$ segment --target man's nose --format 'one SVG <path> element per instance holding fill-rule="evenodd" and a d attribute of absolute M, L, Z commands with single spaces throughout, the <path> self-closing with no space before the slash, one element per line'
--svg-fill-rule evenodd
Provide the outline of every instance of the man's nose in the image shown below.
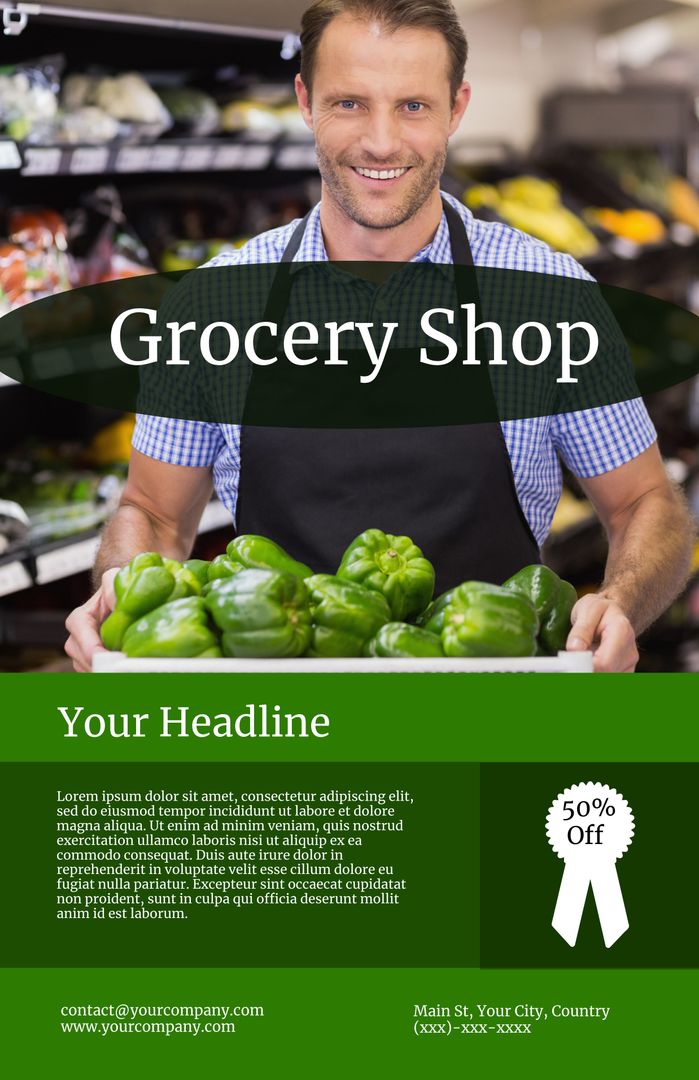
<path fill-rule="evenodd" d="M 369 113 L 364 126 L 361 142 L 363 151 L 377 161 L 396 165 L 402 142 L 399 119 L 392 113 L 378 112 Z"/>

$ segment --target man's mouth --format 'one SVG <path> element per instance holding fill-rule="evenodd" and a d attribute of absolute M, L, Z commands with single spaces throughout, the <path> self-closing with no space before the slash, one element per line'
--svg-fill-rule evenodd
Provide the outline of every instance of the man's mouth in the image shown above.
<path fill-rule="evenodd" d="M 357 167 L 353 167 L 353 171 L 366 179 L 382 181 L 389 181 L 398 179 L 404 175 L 409 171 L 410 167 L 405 167 L 389 169 L 381 169 L 381 170 Z"/>

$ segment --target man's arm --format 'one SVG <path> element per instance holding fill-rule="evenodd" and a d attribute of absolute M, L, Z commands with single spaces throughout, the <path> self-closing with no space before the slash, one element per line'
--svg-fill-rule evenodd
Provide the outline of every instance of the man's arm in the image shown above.
<path fill-rule="evenodd" d="M 667 479 L 657 445 L 653 445 L 631 461 L 601 476 L 580 480 L 581 486 L 592 503 L 607 533 L 609 548 L 604 580 L 598 593 L 585 596 L 573 607 L 573 624 L 567 647 L 575 650 L 595 647 L 595 669 L 603 671 L 633 671 L 638 660 L 635 640 L 670 604 L 679 593 L 687 580 L 695 531 L 692 520 L 682 495 Z"/>
<path fill-rule="evenodd" d="M 111 568 L 121 566 L 140 551 L 156 551 L 165 556 L 182 560 L 188 558 L 194 544 L 201 515 L 211 495 L 212 481 L 211 468 L 173 465 L 159 461 L 133 450 L 131 456 L 128 479 L 117 510 L 104 530 L 93 573 L 94 585 L 98 585 L 104 572 Z"/>
<path fill-rule="evenodd" d="M 134 450 L 131 456 L 128 480 L 117 510 L 105 527 L 93 574 L 95 593 L 86 603 L 71 613 L 66 621 L 69 637 L 65 647 L 77 671 L 89 671 L 94 650 L 102 648 L 98 628 L 114 606 L 113 580 L 119 567 L 142 551 L 157 551 L 163 555 L 181 560 L 186 559 L 192 550 L 202 512 L 212 493 L 211 468 L 173 465 L 155 460 Z"/>

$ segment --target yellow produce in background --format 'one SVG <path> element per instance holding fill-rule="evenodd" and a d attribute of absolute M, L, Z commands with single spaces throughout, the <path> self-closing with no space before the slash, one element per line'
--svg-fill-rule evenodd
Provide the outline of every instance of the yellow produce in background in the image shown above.
<path fill-rule="evenodd" d="M 556 535 L 573 526 L 593 520 L 595 515 L 591 504 L 585 499 L 578 499 L 564 487 L 552 521 L 550 531 L 551 535 Z"/>
<path fill-rule="evenodd" d="M 132 414 L 128 414 L 104 428 L 93 437 L 87 449 L 86 457 L 93 466 L 102 466 L 128 462 L 130 457 L 132 436 L 136 420 Z"/>
<path fill-rule="evenodd" d="M 465 192 L 463 201 L 471 210 L 477 210 L 485 206 L 491 208 L 508 224 L 545 242 L 555 249 L 568 253 L 578 259 L 597 253 L 599 246 L 596 237 L 576 215 L 561 203 L 559 190 L 555 184 L 537 177 L 522 176 L 502 181 L 499 185 L 476 185 Z"/>
<path fill-rule="evenodd" d="M 679 177 L 674 177 L 668 182 L 667 193 L 670 214 L 677 221 L 688 225 L 699 232 L 699 196 L 692 186 L 685 180 Z"/>
<path fill-rule="evenodd" d="M 609 208 L 591 208 L 585 212 L 588 220 L 600 226 L 612 234 L 640 245 L 660 242 L 664 239 L 666 232 L 664 225 L 658 216 L 651 211 L 636 209 L 628 209 L 620 211 Z"/>
<path fill-rule="evenodd" d="M 521 203 L 531 208 L 543 211 L 554 210 L 561 206 L 559 190 L 555 184 L 537 177 L 523 176 L 502 181 L 499 186 L 499 191 L 503 199 Z"/>

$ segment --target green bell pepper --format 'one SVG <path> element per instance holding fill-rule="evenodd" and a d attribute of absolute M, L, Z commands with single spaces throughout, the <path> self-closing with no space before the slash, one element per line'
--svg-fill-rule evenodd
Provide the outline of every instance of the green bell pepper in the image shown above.
<path fill-rule="evenodd" d="M 165 560 L 156 552 L 147 552 L 138 555 L 118 571 L 114 581 L 116 604 L 114 610 L 103 623 L 101 629 L 102 642 L 109 650 L 120 650 L 126 630 L 134 621 L 166 602 L 185 596 L 196 595 L 201 591 L 198 582 L 190 570 L 173 560 Z"/>
<path fill-rule="evenodd" d="M 548 567 L 542 564 L 534 564 L 523 568 L 505 582 L 502 587 L 509 589 L 516 589 L 528 596 L 534 605 L 540 621 L 548 614 L 556 599 L 559 590 L 560 578 Z"/>
<path fill-rule="evenodd" d="M 197 580 L 201 590 L 208 583 L 208 575 L 210 563 L 209 560 L 191 559 L 184 562 L 184 568 L 191 572 Z"/>
<path fill-rule="evenodd" d="M 364 655 L 373 657 L 392 658 L 407 658 L 440 657 L 444 656 L 439 636 L 417 626 L 399 622 L 389 622 L 384 625 L 366 646 Z"/>
<path fill-rule="evenodd" d="M 260 569 L 244 570 L 229 580 L 219 582 L 208 594 L 205 601 L 214 621 L 222 632 L 222 646 L 224 656 L 274 658 L 301 656 L 305 652 L 311 640 L 311 620 L 308 592 L 302 580 L 294 574 Z"/>
<path fill-rule="evenodd" d="M 539 640 L 545 655 L 555 655 L 559 650 L 563 650 L 570 630 L 570 615 L 578 595 L 570 583 L 562 579 L 548 567 L 543 565 L 531 565 L 524 568 L 510 578 L 502 587 L 519 591 L 529 598 L 535 606 L 540 623 Z"/>
<path fill-rule="evenodd" d="M 230 578 L 235 576 L 243 570 L 242 564 L 232 561 L 225 553 L 214 558 L 210 564 L 208 570 L 208 583 L 218 580 Z"/>
<path fill-rule="evenodd" d="M 409 537 L 387 534 L 377 529 L 369 529 L 359 535 L 346 549 L 337 573 L 338 577 L 377 591 L 386 597 L 394 620 L 401 621 L 417 615 L 426 608 L 431 599 L 434 588 L 435 574 L 433 566 Z"/>
<path fill-rule="evenodd" d="M 343 581 L 332 575 L 318 574 L 304 580 L 309 593 L 312 624 L 312 636 L 307 655 L 314 657 L 361 657 L 363 647 L 390 617 L 390 609 L 384 597 L 378 593 L 351 582 Z"/>
<path fill-rule="evenodd" d="M 421 614 L 417 617 L 416 622 L 417 626 L 435 634 L 441 634 L 443 627 L 445 612 L 453 596 L 455 590 L 451 589 L 433 600 Z"/>
<path fill-rule="evenodd" d="M 189 563 L 196 563 L 200 560 L 192 560 L 188 563 L 183 564 L 177 560 L 167 557 L 163 557 L 163 566 L 173 575 L 174 583 L 173 590 L 167 601 L 193 596 L 201 596 L 202 586 L 199 572 L 195 572 Z"/>
<path fill-rule="evenodd" d="M 221 656 L 217 638 L 211 627 L 205 604 L 201 597 L 192 596 L 166 603 L 133 622 L 124 635 L 122 648 L 128 657 L 169 657 L 176 658 Z"/>
<path fill-rule="evenodd" d="M 483 583 L 466 582 L 457 587 L 446 611 L 441 639 L 445 654 L 454 657 L 488 657 L 533 656 L 536 652 L 539 623 L 534 605 L 523 593 L 493 585 L 484 589 Z"/>
<path fill-rule="evenodd" d="M 555 603 L 541 624 L 539 635 L 540 644 L 549 655 L 556 655 L 560 651 L 564 650 L 571 627 L 571 612 L 578 598 L 576 590 L 572 584 L 560 578 L 560 587 Z"/>
<path fill-rule="evenodd" d="M 314 573 L 309 567 L 295 560 L 280 546 L 268 538 L 251 534 L 245 534 L 235 538 L 227 547 L 227 556 L 233 563 L 237 563 L 245 569 L 265 569 L 290 573 L 301 579 L 309 577 Z"/>
<path fill-rule="evenodd" d="M 120 568 L 115 579 L 115 593 L 117 600 L 115 608 L 105 620 L 99 632 L 106 649 L 119 650 L 124 636 L 134 620 L 164 603 L 174 589 L 175 580 L 171 572 L 164 567 L 162 556 L 153 551 L 145 551 Z"/>
<path fill-rule="evenodd" d="M 451 589 L 437 597 L 417 619 L 416 624 L 420 627 L 434 634 L 441 635 L 444 625 L 445 617 L 456 590 Z M 490 583 L 471 581 L 469 585 L 471 591 L 484 590 L 491 588 Z"/>
<path fill-rule="evenodd" d="M 180 570 L 176 571 L 174 575 L 174 585 L 173 590 L 168 600 L 172 601 L 183 598 L 201 595 L 202 589 L 198 577 L 188 567 L 183 565 Z"/>
<path fill-rule="evenodd" d="M 124 635 L 134 620 L 165 603 L 173 591 L 174 581 L 172 574 L 162 566 L 150 565 L 132 577 L 128 585 L 121 588 L 115 608 L 101 625 L 101 638 L 104 645 L 109 650 L 118 651 L 121 647 Z M 123 567 L 117 576 L 115 582 L 127 567 Z"/>

